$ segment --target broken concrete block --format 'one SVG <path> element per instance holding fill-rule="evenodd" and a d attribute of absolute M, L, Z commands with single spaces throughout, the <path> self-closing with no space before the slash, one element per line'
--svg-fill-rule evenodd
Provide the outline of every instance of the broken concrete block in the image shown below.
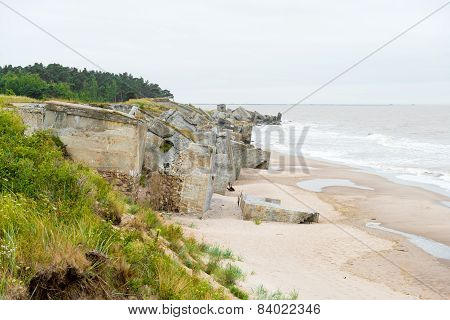
<path fill-rule="evenodd" d="M 217 107 L 217 111 L 222 112 L 226 112 L 227 110 L 226 105 L 224 104 L 218 104 Z"/>
<path fill-rule="evenodd" d="M 245 156 L 243 158 L 243 162 L 242 167 L 247 168 L 264 169 L 268 169 L 270 162 L 270 155 L 271 155 L 270 151 L 266 151 L 259 148 L 255 148 L 254 146 L 250 145 L 246 148 L 245 152 Z"/>
<path fill-rule="evenodd" d="M 240 121 L 251 121 L 252 119 L 252 114 L 248 111 L 246 110 L 242 107 L 238 107 L 238 108 L 232 111 L 231 113 L 234 119 Z"/>
<path fill-rule="evenodd" d="M 250 195 L 245 195 L 241 194 L 238 200 L 243 216 L 244 220 L 249 220 L 258 219 L 262 221 L 269 221 L 293 223 L 309 223 L 318 222 L 319 217 L 319 213 L 311 211 L 307 209 L 294 210 L 285 208 L 281 206 L 281 201 L 277 199 L 263 198 Z"/>

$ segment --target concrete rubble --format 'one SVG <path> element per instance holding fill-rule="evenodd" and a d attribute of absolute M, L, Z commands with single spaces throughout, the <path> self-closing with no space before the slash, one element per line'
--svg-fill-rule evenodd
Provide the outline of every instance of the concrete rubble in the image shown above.
<path fill-rule="evenodd" d="M 140 201 L 148 202 L 157 210 L 201 214 L 210 208 L 212 193 L 225 194 L 227 187 L 238 179 L 242 168 L 268 169 L 271 153 L 251 145 L 252 126 L 259 124 L 280 124 L 281 115 L 267 116 L 254 112 L 248 111 L 241 107 L 229 111 L 225 105 L 220 105 L 213 112 L 206 112 L 193 106 L 180 104 L 168 100 L 156 99 L 155 106 L 147 109 L 139 105 L 119 104 L 98 107 L 54 101 L 41 103 L 15 104 L 16 109 L 28 127 L 27 134 L 42 129 L 51 129 L 66 146 L 67 152 L 71 158 L 97 170 L 123 191 Z M 301 218 L 285 218 L 296 222 Z"/>
<path fill-rule="evenodd" d="M 249 220 L 270 221 L 292 223 L 316 223 L 319 219 L 319 213 L 315 212 L 308 208 L 300 208 L 295 210 L 282 207 L 280 200 L 276 199 L 258 197 L 246 194 L 241 194 L 238 199 L 238 202 L 242 212 L 244 220 Z"/>

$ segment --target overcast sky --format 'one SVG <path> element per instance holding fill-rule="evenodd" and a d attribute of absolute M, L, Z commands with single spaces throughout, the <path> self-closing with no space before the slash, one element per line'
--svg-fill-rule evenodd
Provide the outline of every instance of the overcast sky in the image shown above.
<path fill-rule="evenodd" d="M 131 0 L 127 1 L 63 0 L 0 0 L 0 64 L 25 65 L 36 62 L 53 63 L 91 69 L 98 69 L 2 5 L 6 3 L 34 22 L 108 71 L 117 73 L 128 72 L 146 79 L 172 91 L 177 101 L 189 103 L 295 103 L 319 86 L 443 4 L 447 0 L 343 0 L 339 1 L 273 0 L 202 0 Z M 450 103 L 450 5 L 309 99 L 304 103 Z"/>

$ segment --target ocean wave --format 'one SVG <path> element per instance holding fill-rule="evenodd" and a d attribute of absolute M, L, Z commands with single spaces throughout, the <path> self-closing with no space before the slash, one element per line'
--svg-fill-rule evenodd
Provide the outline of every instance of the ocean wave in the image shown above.
<path fill-rule="evenodd" d="M 421 142 L 413 141 L 407 138 L 402 138 L 394 137 L 376 133 L 377 134 L 370 134 L 365 137 L 354 136 L 355 139 L 363 139 L 367 140 L 372 141 L 380 145 L 391 148 L 404 149 L 411 150 L 415 150 L 423 152 L 434 153 L 438 152 L 441 153 L 446 153 L 450 155 L 450 145 L 439 144 L 435 144 L 426 142 Z"/>
<path fill-rule="evenodd" d="M 409 175 L 403 174 L 405 175 L 396 175 L 396 178 L 399 179 L 403 180 L 417 183 L 422 184 L 427 184 L 439 187 L 439 188 L 450 191 L 450 178 L 449 176 L 443 177 L 442 176 L 438 178 L 432 176 L 426 175 Z"/>
<path fill-rule="evenodd" d="M 283 139 L 280 139 L 280 127 L 275 135 L 271 130 L 259 132 L 263 143 L 257 143 L 261 147 L 286 154 L 300 152 L 308 157 L 345 164 L 353 167 L 373 169 L 384 172 L 399 179 L 416 183 L 432 185 L 450 192 L 450 145 L 425 142 L 402 137 L 395 137 L 380 133 L 373 133 L 364 135 L 351 132 L 338 131 L 336 127 L 330 125 L 322 126 L 315 123 L 291 123 L 282 125 Z M 310 128 L 303 145 L 299 140 L 305 126 Z"/>

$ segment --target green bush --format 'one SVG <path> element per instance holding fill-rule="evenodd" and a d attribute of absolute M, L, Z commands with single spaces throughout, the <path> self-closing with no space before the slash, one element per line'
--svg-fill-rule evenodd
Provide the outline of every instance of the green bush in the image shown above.
<path fill-rule="evenodd" d="M 124 101 L 138 97 L 146 97 L 150 98 L 163 97 L 173 97 L 170 91 L 161 89 L 158 84 L 150 83 L 142 78 L 137 78 L 127 73 L 115 74 L 105 72 L 81 70 L 56 64 L 50 64 L 46 66 L 36 62 L 36 64 L 23 67 L 18 66 L 16 67 L 10 65 L 4 66 L 0 66 L 0 93 L 13 94 L 22 95 L 39 99 L 53 97 L 53 98 L 74 99 L 86 101 L 95 101 L 97 102 L 108 101 L 114 102 L 119 101 Z"/>

